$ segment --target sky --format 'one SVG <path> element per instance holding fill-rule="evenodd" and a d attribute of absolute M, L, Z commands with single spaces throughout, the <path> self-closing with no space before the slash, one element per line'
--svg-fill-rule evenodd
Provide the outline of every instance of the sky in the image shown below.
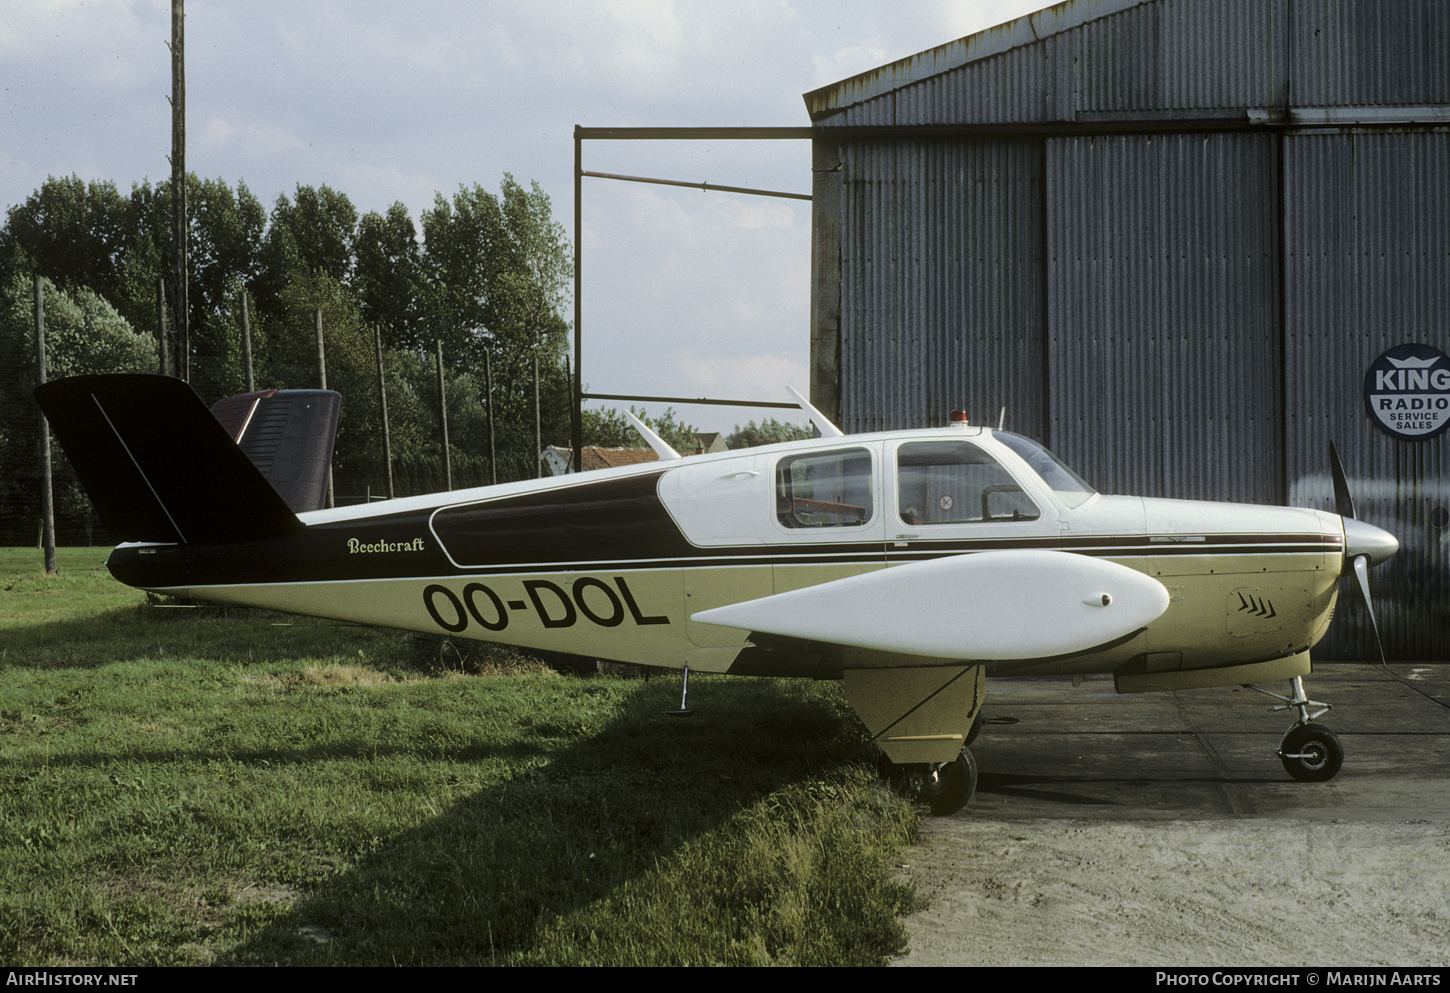
<path fill-rule="evenodd" d="M 416 222 L 435 197 L 477 185 L 496 193 L 504 175 L 541 185 L 572 244 L 574 127 L 807 126 L 804 93 L 1046 7 L 1045 0 L 438 0 L 250 0 L 246 3 L 188 0 L 185 33 L 188 172 L 246 187 L 268 208 L 300 185 L 332 187 L 365 213 L 403 202 Z M 809 202 L 585 179 L 582 200 L 582 319 L 586 392 L 789 401 L 786 386 L 809 391 Z M 170 3 L 165 0 L 0 0 L 0 208 L 20 204 L 52 175 L 111 181 L 125 194 L 134 184 L 170 178 Z M 586 141 L 584 170 L 807 193 L 811 192 L 809 141 L 671 142 Z M 777 410 L 676 405 L 676 416 L 709 432 L 770 416 L 799 423 L 800 418 Z"/>

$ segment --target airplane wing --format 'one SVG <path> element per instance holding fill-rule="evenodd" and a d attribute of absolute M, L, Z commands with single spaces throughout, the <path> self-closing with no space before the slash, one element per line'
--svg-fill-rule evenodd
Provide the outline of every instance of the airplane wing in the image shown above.
<path fill-rule="evenodd" d="M 272 389 L 225 398 L 212 405 L 212 413 L 295 513 L 325 509 L 332 457 L 342 398 L 337 392 L 324 390 L 278 390 Z"/>
<path fill-rule="evenodd" d="M 932 658 L 988 661 L 1048 658 L 1090 650 L 1137 631 L 1164 613 L 1169 603 L 1168 591 L 1157 580 L 1115 562 L 1052 550 L 1034 549 L 979 552 L 907 564 L 693 614 L 694 621 L 809 641 Z"/>

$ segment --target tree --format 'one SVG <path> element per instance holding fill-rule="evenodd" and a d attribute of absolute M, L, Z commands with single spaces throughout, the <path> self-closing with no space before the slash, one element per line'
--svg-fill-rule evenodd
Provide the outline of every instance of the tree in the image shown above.
<path fill-rule="evenodd" d="M 346 285 L 352 273 L 358 213 L 346 196 L 325 186 L 318 188 L 298 185 L 295 203 L 282 194 L 274 206 L 260 254 L 260 268 L 254 288 L 262 315 L 268 316 L 282 309 L 281 296 L 299 272 L 326 276 L 338 285 Z"/>
<path fill-rule="evenodd" d="M 496 440 L 502 479 L 535 473 L 538 455 L 533 438 L 534 368 L 538 362 L 544 444 L 564 443 L 568 434 L 568 387 L 561 362 L 567 348 L 567 290 L 572 277 L 572 264 L 562 227 L 551 220 L 549 200 L 535 182 L 527 192 L 506 174 L 498 197 L 477 186 L 460 188 L 451 201 L 438 194 L 433 207 L 422 215 L 423 241 L 420 288 L 426 347 L 441 339 L 448 360 L 468 370 L 474 381 L 482 383 L 489 372 Z"/>
<path fill-rule="evenodd" d="M 443 339 L 455 476 L 475 483 L 533 476 L 538 464 L 534 414 L 537 387 L 544 444 L 567 443 L 570 394 L 565 368 L 571 260 L 562 227 L 551 219 L 549 199 L 535 183 L 526 188 L 506 174 L 498 195 L 474 185 L 424 211 L 419 230 L 402 204 L 362 217 L 342 192 L 299 184 L 293 196 L 280 196 L 269 213 L 244 185 L 189 176 L 189 358 L 192 384 L 207 403 L 245 389 L 238 298 L 244 289 L 253 297 L 250 326 L 259 387 L 310 387 L 316 385 L 315 313 L 322 308 L 330 386 L 346 396 L 337 449 L 339 472 L 381 477 L 373 327 L 383 332 L 395 455 L 429 473 L 438 434 L 433 340 Z M 168 274 L 171 249 L 170 184 L 141 183 L 123 197 L 111 183 L 87 183 L 75 177 L 50 179 L 23 204 L 10 209 L 0 235 L 0 312 L 28 313 L 30 275 L 46 276 L 65 299 L 107 302 L 124 327 L 142 329 L 147 368 L 156 370 L 157 284 Z M 396 443 L 416 432 L 417 444 Z"/>
<path fill-rule="evenodd" d="M 387 347 L 425 350 L 431 342 L 426 336 L 419 297 L 422 257 L 415 226 L 404 205 L 395 202 L 384 215 L 373 211 L 363 217 L 356 237 L 353 285 L 366 322 L 381 329 Z"/>
<path fill-rule="evenodd" d="M 234 193 L 223 180 L 203 180 L 189 174 L 188 182 L 189 342 L 193 383 L 203 392 L 241 386 L 238 323 L 235 312 L 239 292 L 257 281 L 261 271 L 261 254 L 267 219 L 266 210 L 242 182 Z M 154 328 L 156 321 L 156 295 L 158 279 L 169 276 L 171 250 L 170 181 L 151 186 L 148 182 L 133 187 L 129 202 L 127 239 L 122 255 L 120 296 L 112 301 L 135 328 Z"/>
<path fill-rule="evenodd" d="M 33 541 L 39 513 L 38 410 L 31 396 L 37 384 L 32 279 L 15 274 L 7 285 L 0 317 L 0 467 L 0 542 L 16 545 Z M 47 278 L 41 280 L 46 338 L 47 378 L 55 379 L 74 375 L 152 371 L 155 363 L 155 344 L 148 336 L 135 333 L 114 308 L 96 292 L 81 285 L 68 293 Z M 64 459 L 57 459 L 55 477 L 56 511 L 58 518 L 94 525 L 88 501 Z"/>
<path fill-rule="evenodd" d="M 485 350 L 511 369 L 525 359 L 560 360 L 566 349 L 568 324 L 564 317 L 572 266 L 562 227 L 551 219 L 549 200 L 536 183 L 526 192 L 507 174 L 502 185 L 502 200 L 479 186 L 461 188 L 450 203 L 439 193 L 432 210 L 423 213 L 424 248 L 423 261 L 429 323 L 448 348 L 477 365 Z"/>
<path fill-rule="evenodd" d="M 629 422 L 622 412 L 615 408 L 583 410 L 583 442 L 585 446 L 608 448 L 647 448 L 647 442 Z M 651 418 L 642 410 L 631 407 L 631 412 L 653 430 L 681 455 L 693 455 L 697 451 L 699 428 L 677 420 L 673 408 L 669 408 L 657 418 Z"/>
<path fill-rule="evenodd" d="M 437 193 L 433 209 L 422 214 L 424 238 L 423 279 L 424 305 L 429 320 L 430 338 L 441 340 L 447 352 L 481 368 L 484 354 L 494 345 L 491 284 L 501 265 L 502 215 L 497 198 L 476 184 L 472 189 L 461 188 L 451 202 Z"/>
<path fill-rule="evenodd" d="M 752 420 L 744 427 L 737 425 L 732 433 L 726 437 L 726 445 L 732 450 L 805 439 L 812 437 L 811 428 L 784 423 L 770 417 L 764 420 L 758 425 Z"/>
<path fill-rule="evenodd" d="M 192 326 L 205 325 L 210 318 L 233 305 L 238 288 L 256 281 L 261 271 L 260 249 L 263 243 L 267 220 L 265 209 L 242 182 L 234 194 L 221 179 L 200 181 L 191 175 L 188 179 L 189 241 L 188 257 L 191 264 L 189 298 L 192 308 Z"/>
<path fill-rule="evenodd" d="M 86 182 L 74 175 L 62 178 L 51 177 L 22 204 L 9 208 L 4 230 L 0 232 L 0 284 L 8 290 L 15 276 L 41 275 L 66 292 L 84 285 L 114 303 L 121 295 L 121 260 L 129 227 L 127 202 L 110 182 Z"/>

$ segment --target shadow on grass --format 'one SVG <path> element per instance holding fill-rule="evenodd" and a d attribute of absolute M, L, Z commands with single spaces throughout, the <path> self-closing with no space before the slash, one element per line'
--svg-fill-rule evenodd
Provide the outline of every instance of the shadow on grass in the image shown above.
<path fill-rule="evenodd" d="M 693 905 L 667 912 L 667 927 L 716 926 L 725 933 L 742 914 L 769 913 L 770 887 L 781 885 L 780 867 L 753 866 L 748 846 L 725 856 L 694 852 L 697 840 L 753 806 L 797 789 L 830 791 L 833 770 L 860 773 L 870 747 L 830 697 L 774 682 L 718 679 L 691 695 L 698 712 L 688 720 L 663 716 L 678 690 L 665 680 L 641 686 L 603 731 L 560 748 L 548 765 L 470 796 L 415 829 L 400 833 L 289 908 L 278 907 L 219 964 L 382 964 L 453 965 L 581 960 L 579 948 L 553 947 L 545 934 L 571 915 L 598 911 L 583 940 L 601 942 L 596 960 L 611 961 L 610 943 L 646 944 L 655 948 L 636 957 L 680 964 L 701 953 L 686 938 L 671 948 L 671 936 L 639 933 L 656 926 L 630 894 L 643 877 L 665 870 L 702 887 L 698 898 L 676 889 L 667 896 Z M 889 945 L 902 939 L 893 919 L 870 926 L 890 932 L 878 940 Z M 791 811 L 771 810 L 771 819 L 788 836 Z M 872 961 L 893 950 L 860 949 Z"/>
<path fill-rule="evenodd" d="M 352 654 L 371 642 L 391 656 L 408 653 L 407 643 L 415 638 L 403 632 L 241 608 L 202 607 L 193 610 L 169 609 L 140 604 L 98 611 L 86 616 L 21 625 L 0 631 L 0 669 L 23 666 L 35 669 L 97 668 L 117 663 L 172 657 L 223 659 L 253 663 L 282 663 L 301 657 L 325 656 L 342 650 Z"/>
<path fill-rule="evenodd" d="M 56 682 L 34 680 L 37 715 L 65 712 L 35 733 L 79 734 L 94 671 L 121 663 L 165 661 L 101 674 L 108 684 L 154 688 L 115 707 L 123 721 L 148 721 L 172 706 L 189 707 L 188 746 L 151 748 L 152 738 L 127 744 L 121 762 L 175 766 L 218 758 L 259 768 L 334 764 L 308 784 L 293 775 L 253 778 L 238 788 L 298 815 L 255 819 L 260 850 L 280 854 L 274 878 L 248 855 L 250 882 L 277 900 L 231 902 L 224 924 L 212 918 L 195 934 L 227 964 L 429 964 L 787 962 L 835 964 L 878 962 L 904 940 L 897 917 L 908 898 L 882 883 L 883 851 L 910 834 L 915 820 L 873 783 L 874 750 L 837 691 L 813 682 L 704 677 L 691 683 L 692 718 L 665 717 L 678 703 L 679 681 L 522 683 L 545 695 L 508 713 L 509 741 L 472 716 L 456 721 L 463 682 L 409 683 L 408 717 L 366 702 L 393 698 L 391 690 L 298 722 L 240 696 L 192 695 L 191 680 L 212 680 L 205 665 L 265 667 L 263 686 L 285 698 L 299 661 L 427 671 L 407 634 L 265 614 L 164 613 L 137 606 L 0 630 L 0 669 L 78 670 Z M 49 767 L 103 765 L 119 756 L 76 737 L 77 748 L 43 749 Z M 415 787 L 429 777 L 489 785 L 454 801 Z M 347 867 L 319 883 L 293 850 L 331 848 L 323 864 Z M 398 781 L 346 792 L 345 782 L 372 775 Z M 360 836 L 353 823 L 417 824 Z M 145 778 L 165 785 L 183 782 L 159 769 Z M 418 811 L 392 817 L 397 804 L 414 804 Z M 214 836 L 228 829 L 218 821 L 200 829 Z M 378 812 L 348 809 L 347 803 L 376 805 Z M 378 759 L 405 759 L 399 770 Z"/>

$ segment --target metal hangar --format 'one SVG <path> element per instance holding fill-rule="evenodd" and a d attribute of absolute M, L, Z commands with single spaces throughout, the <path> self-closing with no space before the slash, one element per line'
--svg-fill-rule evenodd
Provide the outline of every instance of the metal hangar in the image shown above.
<path fill-rule="evenodd" d="M 939 423 L 953 407 L 1044 441 L 1104 492 L 1333 508 L 1327 446 L 1333 439 L 1344 456 L 1360 517 L 1397 534 L 1403 551 L 1375 579 L 1390 659 L 1443 659 L 1450 637 L 1450 587 L 1446 551 L 1450 486 L 1444 479 L 1444 434 L 1407 440 L 1381 429 L 1367 411 L 1367 376 L 1379 356 L 1406 343 L 1450 352 L 1450 5 L 1438 0 L 1073 0 L 806 94 L 813 127 L 812 399 L 849 432 Z M 1376 652 L 1360 607 L 1347 595 L 1319 658 L 1369 658 Z"/>

